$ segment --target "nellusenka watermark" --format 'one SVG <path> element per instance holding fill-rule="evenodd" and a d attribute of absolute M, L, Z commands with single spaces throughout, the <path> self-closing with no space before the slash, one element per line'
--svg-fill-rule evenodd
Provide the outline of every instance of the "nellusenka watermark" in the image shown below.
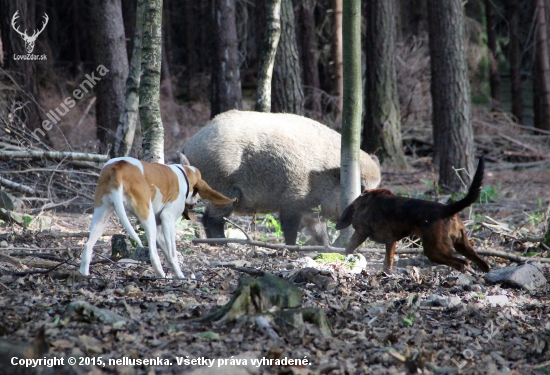
<path fill-rule="evenodd" d="M 65 115 L 76 105 L 76 101 L 81 100 L 88 92 L 93 90 L 94 86 L 110 71 L 103 65 L 99 65 L 94 72 L 85 75 L 86 79 L 76 88 L 72 91 L 72 96 L 68 96 L 59 106 L 52 110 L 49 110 L 46 114 L 48 120 L 44 120 L 41 125 L 41 127 L 36 128 L 31 134 L 36 140 L 40 140 L 40 136 L 44 137 L 46 133 L 44 132 L 51 130 L 53 126 L 58 124 Z M 19 143 L 21 149 L 27 150 L 32 147 L 32 142 L 27 139 L 22 139 Z"/>

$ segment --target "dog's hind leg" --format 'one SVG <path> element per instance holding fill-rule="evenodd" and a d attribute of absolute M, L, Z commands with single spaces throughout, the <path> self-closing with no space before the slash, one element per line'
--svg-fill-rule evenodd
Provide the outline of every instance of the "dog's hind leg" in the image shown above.
<path fill-rule="evenodd" d="M 465 260 L 452 255 L 453 245 L 450 238 L 448 236 L 444 236 L 441 238 L 436 234 L 429 233 L 431 234 L 421 236 L 424 249 L 424 254 L 433 262 L 440 264 L 444 264 L 453 268 L 463 273 L 465 272 L 465 268 L 469 263 Z"/>
<path fill-rule="evenodd" d="M 91 223 L 89 239 L 84 246 L 81 258 L 80 273 L 86 276 L 89 276 L 89 267 L 91 260 L 93 251 L 93 247 L 102 234 L 114 209 L 113 205 L 106 205 L 104 204 L 99 207 L 95 207 Z"/>
<path fill-rule="evenodd" d="M 392 270 L 394 258 L 396 247 L 397 242 L 393 242 L 391 243 L 387 243 L 386 246 L 386 250 L 384 262 L 384 272 L 388 273 L 392 273 Z"/>
<path fill-rule="evenodd" d="M 472 261 L 484 272 L 489 272 L 490 268 L 486 261 L 480 258 L 473 248 L 469 245 L 469 239 L 464 229 L 462 229 L 460 237 L 455 239 L 453 243 L 455 250 L 467 258 Z"/>
<path fill-rule="evenodd" d="M 159 277 L 164 278 L 166 277 L 161 264 L 157 249 L 157 234 L 156 221 L 155 217 L 152 203 L 150 203 L 149 214 L 147 218 L 143 218 L 139 217 L 140 222 L 145 231 L 146 236 L 148 241 L 149 248 L 149 252 L 151 263 L 155 272 Z"/>

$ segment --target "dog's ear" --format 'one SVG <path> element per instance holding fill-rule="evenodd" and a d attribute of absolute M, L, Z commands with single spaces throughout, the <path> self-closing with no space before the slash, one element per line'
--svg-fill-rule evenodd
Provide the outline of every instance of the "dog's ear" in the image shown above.
<path fill-rule="evenodd" d="M 186 204 L 185 208 L 184 209 L 184 213 L 183 211 L 182 215 L 186 220 L 197 221 L 197 219 L 194 215 L 189 213 L 189 205 Z"/>
<path fill-rule="evenodd" d="M 345 209 L 341 217 L 336 224 L 335 227 L 337 230 L 341 230 L 348 227 L 352 224 L 353 218 L 355 211 L 355 204 L 354 206 L 355 201 L 354 201 Z"/>
<path fill-rule="evenodd" d="M 194 189 L 197 189 L 199 194 L 202 199 L 208 201 L 215 206 L 221 208 L 225 207 L 231 203 L 237 201 L 237 198 L 229 198 L 225 196 L 219 192 L 213 189 L 202 179 L 198 179 Z"/>
<path fill-rule="evenodd" d="M 179 152 L 178 151 L 178 155 L 180 160 L 180 164 L 183 166 L 190 166 L 190 163 L 186 156 L 183 153 Z"/>

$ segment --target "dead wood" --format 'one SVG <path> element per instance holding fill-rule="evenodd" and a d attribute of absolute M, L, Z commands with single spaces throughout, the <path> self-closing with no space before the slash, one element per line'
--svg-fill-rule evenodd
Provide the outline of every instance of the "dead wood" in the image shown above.
<path fill-rule="evenodd" d="M 21 159 L 48 159 L 58 161 L 64 161 L 68 160 L 73 161 L 86 161 L 99 163 L 103 163 L 109 160 L 110 157 L 107 155 L 87 153 L 69 152 L 43 151 L 34 150 L 30 151 L 14 151 L 0 150 L 0 160 Z"/>
<path fill-rule="evenodd" d="M 14 190 L 16 190 L 25 193 L 33 194 L 34 195 L 38 193 L 32 188 L 23 184 L 17 183 L 4 178 L 0 177 L 0 185 L 3 185 Z"/>
<path fill-rule="evenodd" d="M 90 322 L 94 322 L 99 321 L 105 324 L 119 324 L 123 325 L 131 322 L 129 319 L 122 316 L 115 312 L 105 309 L 101 309 L 85 301 L 77 300 L 79 301 L 74 301 L 69 304 L 66 309 L 66 314 L 75 319 Z"/>
<path fill-rule="evenodd" d="M 310 282 L 313 283 L 322 290 L 329 290 L 333 289 L 339 284 L 333 279 L 328 271 L 324 271 L 313 268 L 307 267 L 308 268 L 303 268 L 289 278 L 289 282 L 290 281 L 297 284 Z"/>

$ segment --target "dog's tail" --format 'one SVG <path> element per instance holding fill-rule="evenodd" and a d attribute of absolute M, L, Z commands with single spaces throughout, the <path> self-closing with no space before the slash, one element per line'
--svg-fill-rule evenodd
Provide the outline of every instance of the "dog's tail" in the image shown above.
<path fill-rule="evenodd" d="M 133 228 L 129 220 L 124 207 L 123 198 L 123 185 L 121 184 L 118 189 L 111 191 L 111 196 L 116 213 L 123 227 L 128 233 L 131 238 L 140 246 L 143 246 L 141 241 L 139 237 Z"/>
<path fill-rule="evenodd" d="M 477 169 L 474 176 L 473 180 L 467 195 L 459 201 L 450 204 L 446 206 L 445 212 L 446 216 L 451 216 L 461 211 L 472 204 L 477 201 L 480 195 L 482 189 L 482 185 L 484 172 L 484 156 L 481 156 L 479 160 Z"/>
<path fill-rule="evenodd" d="M 337 230 L 341 230 L 348 227 L 352 224 L 353 218 L 355 211 L 355 202 L 357 201 L 353 201 L 350 205 L 347 206 L 343 213 L 341 217 L 336 224 L 335 227 Z"/>

